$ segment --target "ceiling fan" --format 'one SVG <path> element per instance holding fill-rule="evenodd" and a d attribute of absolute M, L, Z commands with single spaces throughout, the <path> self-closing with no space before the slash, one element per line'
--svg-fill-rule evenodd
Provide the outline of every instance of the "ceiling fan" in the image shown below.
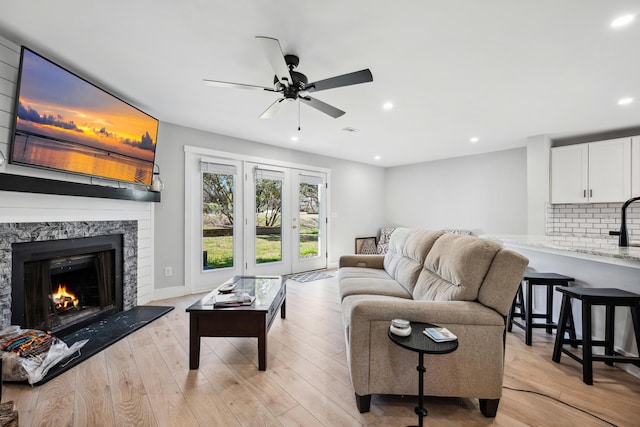
<path fill-rule="evenodd" d="M 260 86 L 203 79 L 203 82 L 209 86 L 266 91 L 279 93 L 284 95 L 272 103 L 262 114 L 259 118 L 269 118 L 274 117 L 285 100 L 292 102 L 298 100 L 334 118 L 342 116 L 345 112 L 320 100 L 310 97 L 309 93 L 340 87 L 364 83 L 374 81 L 369 69 L 362 70 L 325 79 L 310 83 L 305 75 L 294 70 L 299 64 L 298 56 L 289 54 L 284 55 L 278 40 L 270 37 L 256 36 L 257 40 L 261 43 L 270 64 L 275 72 L 273 88 Z"/>

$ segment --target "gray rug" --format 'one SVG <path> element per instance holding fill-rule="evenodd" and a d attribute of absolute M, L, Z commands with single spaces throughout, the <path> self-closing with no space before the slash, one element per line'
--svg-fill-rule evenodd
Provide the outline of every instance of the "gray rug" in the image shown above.
<path fill-rule="evenodd" d="M 304 283 L 327 278 L 334 277 L 330 274 L 322 271 L 316 271 L 312 272 L 308 272 L 295 274 L 287 276 L 288 279 L 294 280 L 301 283 Z"/>

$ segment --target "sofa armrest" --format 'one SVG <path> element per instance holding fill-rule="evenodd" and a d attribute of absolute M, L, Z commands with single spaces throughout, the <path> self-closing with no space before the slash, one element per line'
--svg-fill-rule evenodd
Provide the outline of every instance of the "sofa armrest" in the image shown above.
<path fill-rule="evenodd" d="M 350 324 L 355 326 L 357 323 L 377 321 L 390 321 L 396 318 L 401 318 L 411 321 L 438 324 L 480 325 L 493 326 L 504 326 L 505 322 L 503 317 L 494 310 L 477 302 L 467 301 L 437 301 L 409 300 L 401 298 L 369 299 L 352 298 L 353 300 L 342 302 L 351 306 L 342 308 L 350 310 Z"/>
<path fill-rule="evenodd" d="M 369 268 L 384 269 L 384 255 L 342 255 L 339 260 L 339 268 L 348 267 L 358 267 Z"/>
<path fill-rule="evenodd" d="M 341 304 L 345 320 L 349 369 L 355 393 L 362 396 L 370 394 L 406 394 L 415 389 L 415 368 L 416 355 L 394 344 L 387 336 L 390 321 L 395 318 L 434 324 L 447 327 L 459 337 L 459 347 L 454 353 L 435 357 L 427 356 L 430 371 L 429 380 L 425 387 L 425 393 L 436 396 L 475 397 L 485 399 L 499 399 L 502 392 L 505 320 L 498 312 L 475 301 L 430 301 L 358 295 L 346 297 Z"/>

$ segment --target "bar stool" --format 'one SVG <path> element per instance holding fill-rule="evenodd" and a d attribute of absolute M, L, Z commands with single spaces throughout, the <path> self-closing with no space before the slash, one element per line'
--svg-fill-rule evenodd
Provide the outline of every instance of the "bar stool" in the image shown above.
<path fill-rule="evenodd" d="M 508 329 L 510 333 L 514 324 L 525 331 L 525 342 L 527 346 L 532 346 L 532 328 L 545 328 L 547 333 L 551 334 L 553 329 L 557 329 L 558 325 L 553 322 L 553 290 L 555 286 L 568 286 L 570 282 L 574 281 L 574 278 L 555 273 L 549 273 L 526 271 L 523 277 L 523 281 L 526 281 L 526 298 L 523 294 L 523 285 L 521 282 L 509 312 Z M 546 286 L 547 290 L 546 299 L 546 309 L 545 313 L 533 313 L 532 301 L 533 291 L 533 286 Z M 576 338 L 573 320 L 573 316 L 569 316 L 566 322 L 568 322 L 566 329 L 572 339 Z M 533 322 L 534 319 L 545 319 L 545 322 Z M 522 319 L 524 323 L 515 320 L 515 317 Z"/>
<path fill-rule="evenodd" d="M 560 362 L 561 352 L 566 354 L 583 365 L 583 382 L 589 385 L 593 385 L 593 378 L 592 361 L 602 361 L 611 366 L 614 362 L 631 363 L 640 368 L 640 356 L 625 356 L 615 351 L 614 346 L 615 306 L 626 306 L 630 308 L 637 348 L 640 351 L 640 295 L 615 288 L 589 288 L 559 287 L 555 289 L 563 294 L 559 321 L 560 327 L 557 334 L 552 359 L 556 364 Z M 571 310 L 571 298 L 582 300 L 582 340 L 566 339 L 563 332 Z M 605 340 L 593 340 L 591 326 L 592 322 L 591 309 L 595 305 L 606 305 L 605 332 Z M 565 344 L 573 344 L 582 345 L 582 358 L 570 352 L 562 346 Z M 593 347 L 604 347 L 604 355 L 593 355 L 592 351 Z"/>

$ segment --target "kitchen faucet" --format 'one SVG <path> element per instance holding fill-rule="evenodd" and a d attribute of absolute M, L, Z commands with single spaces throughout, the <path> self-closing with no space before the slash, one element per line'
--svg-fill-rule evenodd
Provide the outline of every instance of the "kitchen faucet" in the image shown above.
<path fill-rule="evenodd" d="M 626 224 L 626 210 L 629 205 L 634 202 L 640 199 L 640 197 L 635 197 L 628 200 L 622 205 L 621 212 L 621 227 L 619 233 L 619 241 L 618 246 L 623 247 L 627 247 L 629 246 L 627 229 Z"/>

